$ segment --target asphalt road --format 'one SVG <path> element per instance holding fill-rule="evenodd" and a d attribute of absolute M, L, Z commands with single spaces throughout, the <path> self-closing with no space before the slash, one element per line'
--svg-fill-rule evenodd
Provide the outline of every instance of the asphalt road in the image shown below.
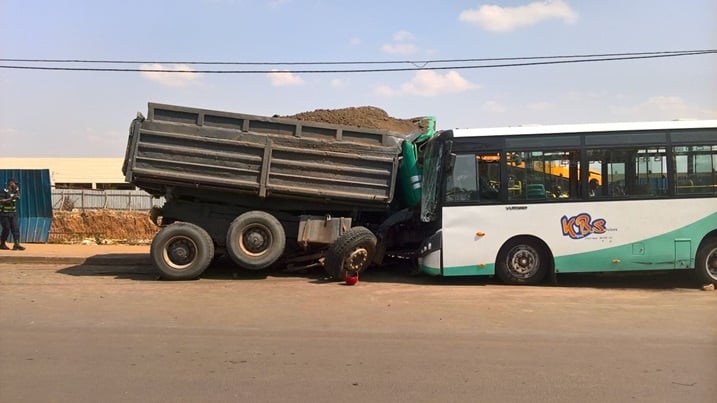
<path fill-rule="evenodd" d="M 591 402 L 622 401 L 663 402 L 717 402 L 717 292 L 703 292 L 683 275 L 631 276 L 589 276 L 561 278 L 560 286 L 520 287 L 497 285 L 486 279 L 437 279 L 410 275 L 404 270 L 368 272 L 355 287 L 322 281 L 317 273 L 259 276 L 219 265 L 200 280 L 185 282 L 156 281 L 150 267 L 0 265 L 0 402 L 196 402 L 200 401 L 287 402 Z"/>

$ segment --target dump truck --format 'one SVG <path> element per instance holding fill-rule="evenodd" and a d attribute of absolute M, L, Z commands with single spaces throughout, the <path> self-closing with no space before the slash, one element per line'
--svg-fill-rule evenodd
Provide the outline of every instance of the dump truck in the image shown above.
<path fill-rule="evenodd" d="M 341 280 L 348 274 L 357 274 L 373 263 L 381 263 L 386 256 L 397 254 L 422 240 L 424 236 L 411 228 L 421 196 L 421 178 L 418 160 L 419 146 L 434 134 L 435 120 L 426 116 L 428 130 L 405 133 L 393 133 L 382 130 L 162 104 L 149 103 L 147 118 L 140 113 L 132 121 L 122 170 L 127 182 L 165 201 L 150 212 L 151 219 L 162 228 L 152 241 L 150 252 L 153 264 L 163 278 L 173 280 L 195 279 L 219 256 L 227 255 L 241 268 L 260 271 L 280 264 L 293 271 L 322 266 L 331 277 Z"/>

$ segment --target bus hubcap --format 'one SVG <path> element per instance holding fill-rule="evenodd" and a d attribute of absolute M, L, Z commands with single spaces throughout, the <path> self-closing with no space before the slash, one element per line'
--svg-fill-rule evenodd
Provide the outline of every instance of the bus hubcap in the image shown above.
<path fill-rule="evenodd" d="M 522 276 L 529 276 L 537 270 L 539 263 L 539 259 L 537 253 L 532 248 L 522 247 L 515 251 L 515 252 L 512 256 L 510 267 L 515 274 Z"/>

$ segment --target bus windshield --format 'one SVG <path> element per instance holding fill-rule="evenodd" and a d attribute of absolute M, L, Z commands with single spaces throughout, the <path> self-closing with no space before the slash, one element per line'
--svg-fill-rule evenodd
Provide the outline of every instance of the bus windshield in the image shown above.
<path fill-rule="evenodd" d="M 430 140 L 427 145 L 424 152 L 423 157 L 422 198 L 421 196 L 421 213 L 420 217 L 422 222 L 430 222 L 434 221 L 437 215 L 438 206 L 440 205 L 442 180 L 443 173 L 445 169 L 445 158 L 446 154 L 445 149 L 448 145 L 443 141 L 443 137 L 439 135 Z"/>

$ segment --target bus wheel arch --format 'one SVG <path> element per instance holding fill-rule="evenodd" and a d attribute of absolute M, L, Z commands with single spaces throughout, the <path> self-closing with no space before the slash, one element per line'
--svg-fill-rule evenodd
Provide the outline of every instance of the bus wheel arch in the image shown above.
<path fill-rule="evenodd" d="M 717 231 L 713 231 L 704 238 L 698 247 L 695 259 L 695 273 L 698 279 L 704 284 L 712 284 L 717 285 Z"/>
<path fill-rule="evenodd" d="M 528 235 L 520 235 L 507 240 L 500 249 L 496 258 L 496 273 L 501 280 L 507 284 L 522 285 L 534 285 L 540 283 L 549 274 L 554 270 L 554 262 L 552 253 L 546 243 L 540 239 L 536 237 Z"/>

